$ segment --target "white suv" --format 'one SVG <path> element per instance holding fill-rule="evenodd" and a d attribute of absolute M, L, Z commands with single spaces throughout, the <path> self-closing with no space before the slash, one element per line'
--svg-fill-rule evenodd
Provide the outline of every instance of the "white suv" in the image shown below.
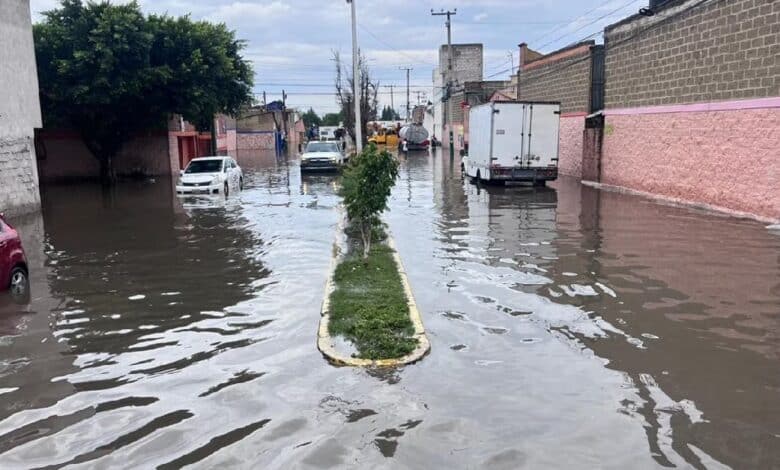
<path fill-rule="evenodd" d="M 241 169 L 232 157 L 211 156 L 193 159 L 181 173 L 176 186 L 176 192 L 180 195 L 194 195 L 203 194 L 207 195 L 222 194 L 227 197 L 231 191 L 238 191 L 243 189 L 243 174 Z"/>

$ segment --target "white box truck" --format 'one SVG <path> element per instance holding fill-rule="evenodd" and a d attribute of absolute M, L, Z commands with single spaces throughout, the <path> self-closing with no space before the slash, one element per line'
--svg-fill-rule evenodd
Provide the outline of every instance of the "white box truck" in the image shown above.
<path fill-rule="evenodd" d="M 475 180 L 504 182 L 511 181 L 523 181 L 540 184 L 557 178 L 560 116 L 560 103 L 546 102 L 514 102 L 493 102 L 472 107 L 469 114 L 469 135 L 468 152 L 463 161 L 463 168 L 467 176 Z"/>

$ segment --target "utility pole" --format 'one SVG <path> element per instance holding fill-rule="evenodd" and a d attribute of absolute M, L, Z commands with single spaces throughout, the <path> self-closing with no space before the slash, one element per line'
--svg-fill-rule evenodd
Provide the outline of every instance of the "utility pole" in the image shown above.
<path fill-rule="evenodd" d="M 394 102 L 394 86 L 393 84 L 385 86 L 385 87 L 390 89 L 391 97 L 391 108 L 393 111 L 393 113 L 395 113 Z"/>
<path fill-rule="evenodd" d="M 362 127 L 361 106 L 362 82 L 360 77 L 359 62 L 359 50 L 357 42 L 357 24 L 355 0 L 345 0 L 351 4 L 352 34 L 352 40 L 353 78 L 353 96 L 355 108 L 355 142 L 357 154 L 362 151 Z"/>
<path fill-rule="evenodd" d="M 514 72 L 514 60 L 513 52 L 509 51 L 507 54 L 510 61 L 510 67 L 511 65 L 510 74 L 511 76 Z"/>
<path fill-rule="evenodd" d="M 408 67 L 399 67 L 400 70 L 406 70 L 406 111 L 407 109 L 406 121 L 409 122 L 411 117 L 410 110 L 410 71 L 414 69 Z"/>
<path fill-rule="evenodd" d="M 447 99 L 445 102 L 445 111 L 444 115 L 447 119 L 442 121 L 445 124 L 449 124 L 450 116 L 450 95 L 451 90 L 453 71 L 453 56 L 451 36 L 451 16 L 457 15 L 457 8 L 452 11 L 443 9 L 436 13 L 432 8 L 431 11 L 432 16 L 446 16 L 447 39 L 448 55 L 448 62 L 447 73 L 445 79 L 445 90 Z M 450 157 L 454 158 L 454 138 L 452 129 L 450 125 L 449 133 L 450 147 Z"/>

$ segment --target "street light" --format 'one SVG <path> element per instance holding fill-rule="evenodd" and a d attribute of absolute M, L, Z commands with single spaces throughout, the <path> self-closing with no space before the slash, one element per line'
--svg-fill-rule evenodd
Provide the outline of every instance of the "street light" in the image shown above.
<path fill-rule="evenodd" d="M 352 55 L 353 65 L 353 94 L 355 109 L 355 142 L 357 154 L 362 151 L 362 134 L 361 101 L 362 84 L 360 79 L 359 60 L 359 52 L 357 42 L 357 32 L 356 28 L 357 24 L 355 0 L 346 0 L 351 6 L 352 30 L 352 47 L 353 51 Z"/>

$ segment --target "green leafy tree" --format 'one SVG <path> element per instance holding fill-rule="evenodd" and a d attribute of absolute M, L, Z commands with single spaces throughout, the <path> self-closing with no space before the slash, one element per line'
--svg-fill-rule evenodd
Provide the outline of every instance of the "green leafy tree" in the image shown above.
<path fill-rule="evenodd" d="M 343 117 L 343 113 L 339 112 L 340 113 L 328 113 L 323 116 L 321 124 L 323 126 L 338 126 L 344 121 Z"/>
<path fill-rule="evenodd" d="M 250 102 L 253 79 L 252 67 L 240 54 L 245 45 L 225 25 L 193 20 L 189 17 L 145 16 L 136 2 L 121 4 L 75 0 L 62 0 L 60 7 L 44 13 L 44 20 L 33 27 L 44 121 L 46 126 L 67 126 L 79 132 L 87 147 L 100 163 L 103 182 L 114 182 L 114 160 L 125 143 L 144 131 L 164 128 L 169 115 L 179 114 L 202 129 L 213 129 L 213 116 L 218 113 L 235 115 L 243 105 Z"/>
<path fill-rule="evenodd" d="M 398 114 L 394 109 L 389 106 L 385 106 L 382 111 L 381 116 L 381 121 L 395 121 L 400 120 L 400 116 Z"/>
<path fill-rule="evenodd" d="M 370 252 L 374 230 L 380 223 L 379 215 L 387 209 L 387 202 L 398 175 L 398 161 L 386 150 L 379 151 L 375 144 L 370 144 L 359 154 L 352 158 L 344 172 L 340 193 L 344 200 L 350 224 L 357 227 L 360 232 L 363 246 L 363 258 L 367 259 Z"/>
<path fill-rule="evenodd" d="M 301 115 L 304 125 L 307 129 L 313 126 L 320 126 L 322 121 L 321 119 L 313 109 L 312 107 L 306 112 Z"/>

